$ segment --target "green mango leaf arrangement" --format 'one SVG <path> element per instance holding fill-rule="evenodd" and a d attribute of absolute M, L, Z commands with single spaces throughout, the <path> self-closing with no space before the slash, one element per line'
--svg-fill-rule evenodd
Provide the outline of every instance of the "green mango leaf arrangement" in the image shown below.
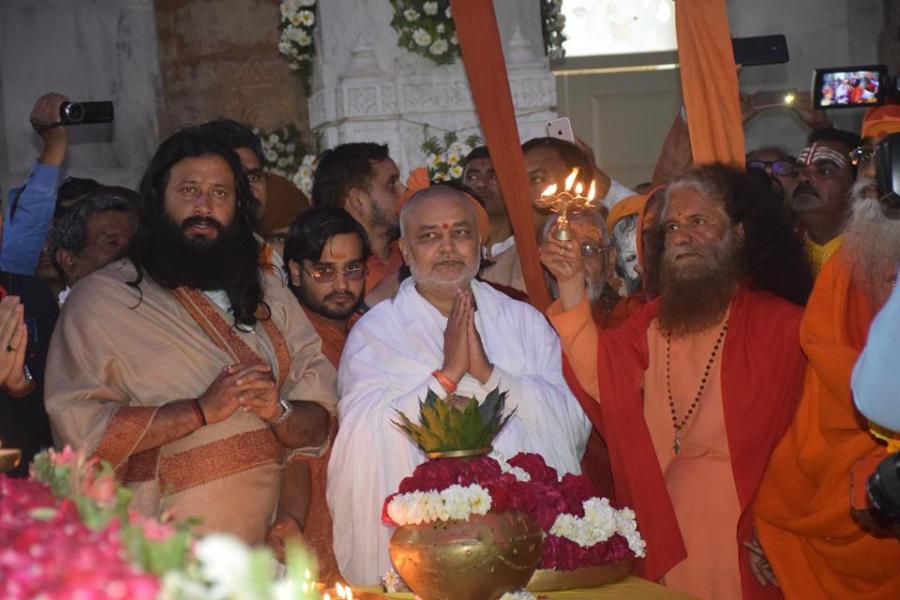
<path fill-rule="evenodd" d="M 419 422 L 415 423 L 401 411 L 397 411 L 400 420 L 393 422 L 403 433 L 425 453 L 469 451 L 487 448 L 514 414 L 515 409 L 504 415 L 505 403 L 508 392 L 501 392 L 498 387 L 491 391 L 481 404 L 473 397 L 468 398 L 451 394 L 442 399 L 430 389 L 425 400 L 420 402 Z"/>

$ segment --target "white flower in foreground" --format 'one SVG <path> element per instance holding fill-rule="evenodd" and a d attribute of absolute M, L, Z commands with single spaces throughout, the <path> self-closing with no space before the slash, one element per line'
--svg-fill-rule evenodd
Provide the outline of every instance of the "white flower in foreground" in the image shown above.
<path fill-rule="evenodd" d="M 236 537 L 225 534 L 211 534 L 198 541 L 195 547 L 195 554 L 199 562 L 202 576 L 212 584 L 211 597 L 227 597 L 230 593 L 238 591 L 242 584 L 248 578 L 250 563 L 250 549 Z"/>
<path fill-rule="evenodd" d="M 537 600 L 537 596 L 525 590 L 513 592 L 508 592 L 501 596 L 500 600 Z"/>
<path fill-rule="evenodd" d="M 449 4 L 445 11 L 445 15 L 448 19 L 452 18 L 451 6 L 450 8 Z"/>
<path fill-rule="evenodd" d="M 432 38 L 430 34 L 425 30 L 421 28 L 417 28 L 413 33 L 412 37 L 414 42 L 419 46 L 424 47 L 429 46 L 432 42 Z"/>
<path fill-rule="evenodd" d="M 492 504 L 492 500 L 488 491 L 480 486 L 474 484 L 467 487 L 470 494 L 469 500 L 470 508 L 472 514 L 485 515 L 490 509 Z M 449 170 L 452 177 L 459 177 L 462 173 L 461 167 L 454 167 Z M 459 168 L 459 175 L 454 174 L 453 168 Z"/>
<path fill-rule="evenodd" d="M 458 39 L 455 31 L 451 36 L 450 41 L 450 43 L 454 45 L 458 45 Z"/>
<path fill-rule="evenodd" d="M 420 15 L 415 9 L 409 8 L 403 12 L 404 17 L 407 21 L 412 22 L 416 21 Z"/>
<path fill-rule="evenodd" d="M 433 54 L 438 56 L 442 55 L 446 53 L 449 47 L 448 42 L 442 39 L 440 39 L 432 43 L 428 50 Z"/>
<path fill-rule="evenodd" d="M 451 178 L 456 179 L 462 177 L 463 172 L 463 168 L 459 164 L 455 164 L 449 168 L 448 172 Z"/>
<path fill-rule="evenodd" d="M 428 1 L 423 4 L 423 11 L 428 15 L 436 15 L 438 11 L 438 2 L 432 1 Z"/>
<path fill-rule="evenodd" d="M 436 27 L 436 31 L 439 33 L 443 33 L 446 31 L 446 27 L 444 23 L 439 23 Z"/>
<path fill-rule="evenodd" d="M 311 27 L 315 22 L 315 16 L 313 12 L 308 10 L 304 10 L 297 13 L 300 19 L 302 24 L 307 27 Z"/>

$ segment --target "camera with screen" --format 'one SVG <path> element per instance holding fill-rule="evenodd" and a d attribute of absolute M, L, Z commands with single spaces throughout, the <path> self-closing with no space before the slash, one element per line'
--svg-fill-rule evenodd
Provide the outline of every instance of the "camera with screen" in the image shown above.
<path fill-rule="evenodd" d="M 814 74 L 812 95 L 814 108 L 821 109 L 872 107 L 884 104 L 887 98 L 897 96 L 897 77 L 889 74 L 886 65 L 865 65 L 861 66 L 815 69 Z"/>

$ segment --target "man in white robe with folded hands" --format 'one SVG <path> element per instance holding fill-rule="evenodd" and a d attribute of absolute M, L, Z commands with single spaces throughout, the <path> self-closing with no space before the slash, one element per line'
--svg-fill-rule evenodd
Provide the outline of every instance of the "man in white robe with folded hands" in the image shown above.
<path fill-rule="evenodd" d="M 521 451 L 538 453 L 561 473 L 578 473 L 591 425 L 566 384 L 562 373 L 560 341 L 542 314 L 528 304 L 516 301 L 475 278 L 480 264 L 480 238 L 473 198 L 461 191 L 441 184 L 417 192 L 401 209 L 401 252 L 413 275 L 402 283 L 395 299 L 376 305 L 352 328 L 341 359 L 338 378 L 340 426 L 329 465 L 327 498 L 334 520 L 334 550 L 342 575 L 354 585 L 376 583 L 391 567 L 388 544 L 393 529 L 381 522 L 382 502 L 426 457 L 393 425 L 399 409 L 414 419 L 429 389 L 443 396 L 450 392 L 483 400 L 494 387 L 509 392 L 506 407 L 517 412 L 493 443 L 494 449 L 508 458 Z"/>

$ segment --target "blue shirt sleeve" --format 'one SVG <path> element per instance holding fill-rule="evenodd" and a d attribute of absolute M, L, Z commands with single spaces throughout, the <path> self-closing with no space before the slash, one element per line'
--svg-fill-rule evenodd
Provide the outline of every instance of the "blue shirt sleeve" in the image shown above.
<path fill-rule="evenodd" d="M 897 342 L 900 338 L 900 286 L 896 286 L 888 301 L 871 324 L 867 343 L 854 368 L 852 378 L 852 388 L 856 405 L 862 414 L 871 421 L 884 428 L 900 432 L 900 348 Z"/>
<path fill-rule="evenodd" d="M 28 179 L 23 187 L 10 190 L 5 214 L 2 244 L 0 248 L 0 270 L 23 275 L 33 275 L 37 267 L 39 259 L 55 210 L 60 167 L 47 165 L 36 162 Z"/>

